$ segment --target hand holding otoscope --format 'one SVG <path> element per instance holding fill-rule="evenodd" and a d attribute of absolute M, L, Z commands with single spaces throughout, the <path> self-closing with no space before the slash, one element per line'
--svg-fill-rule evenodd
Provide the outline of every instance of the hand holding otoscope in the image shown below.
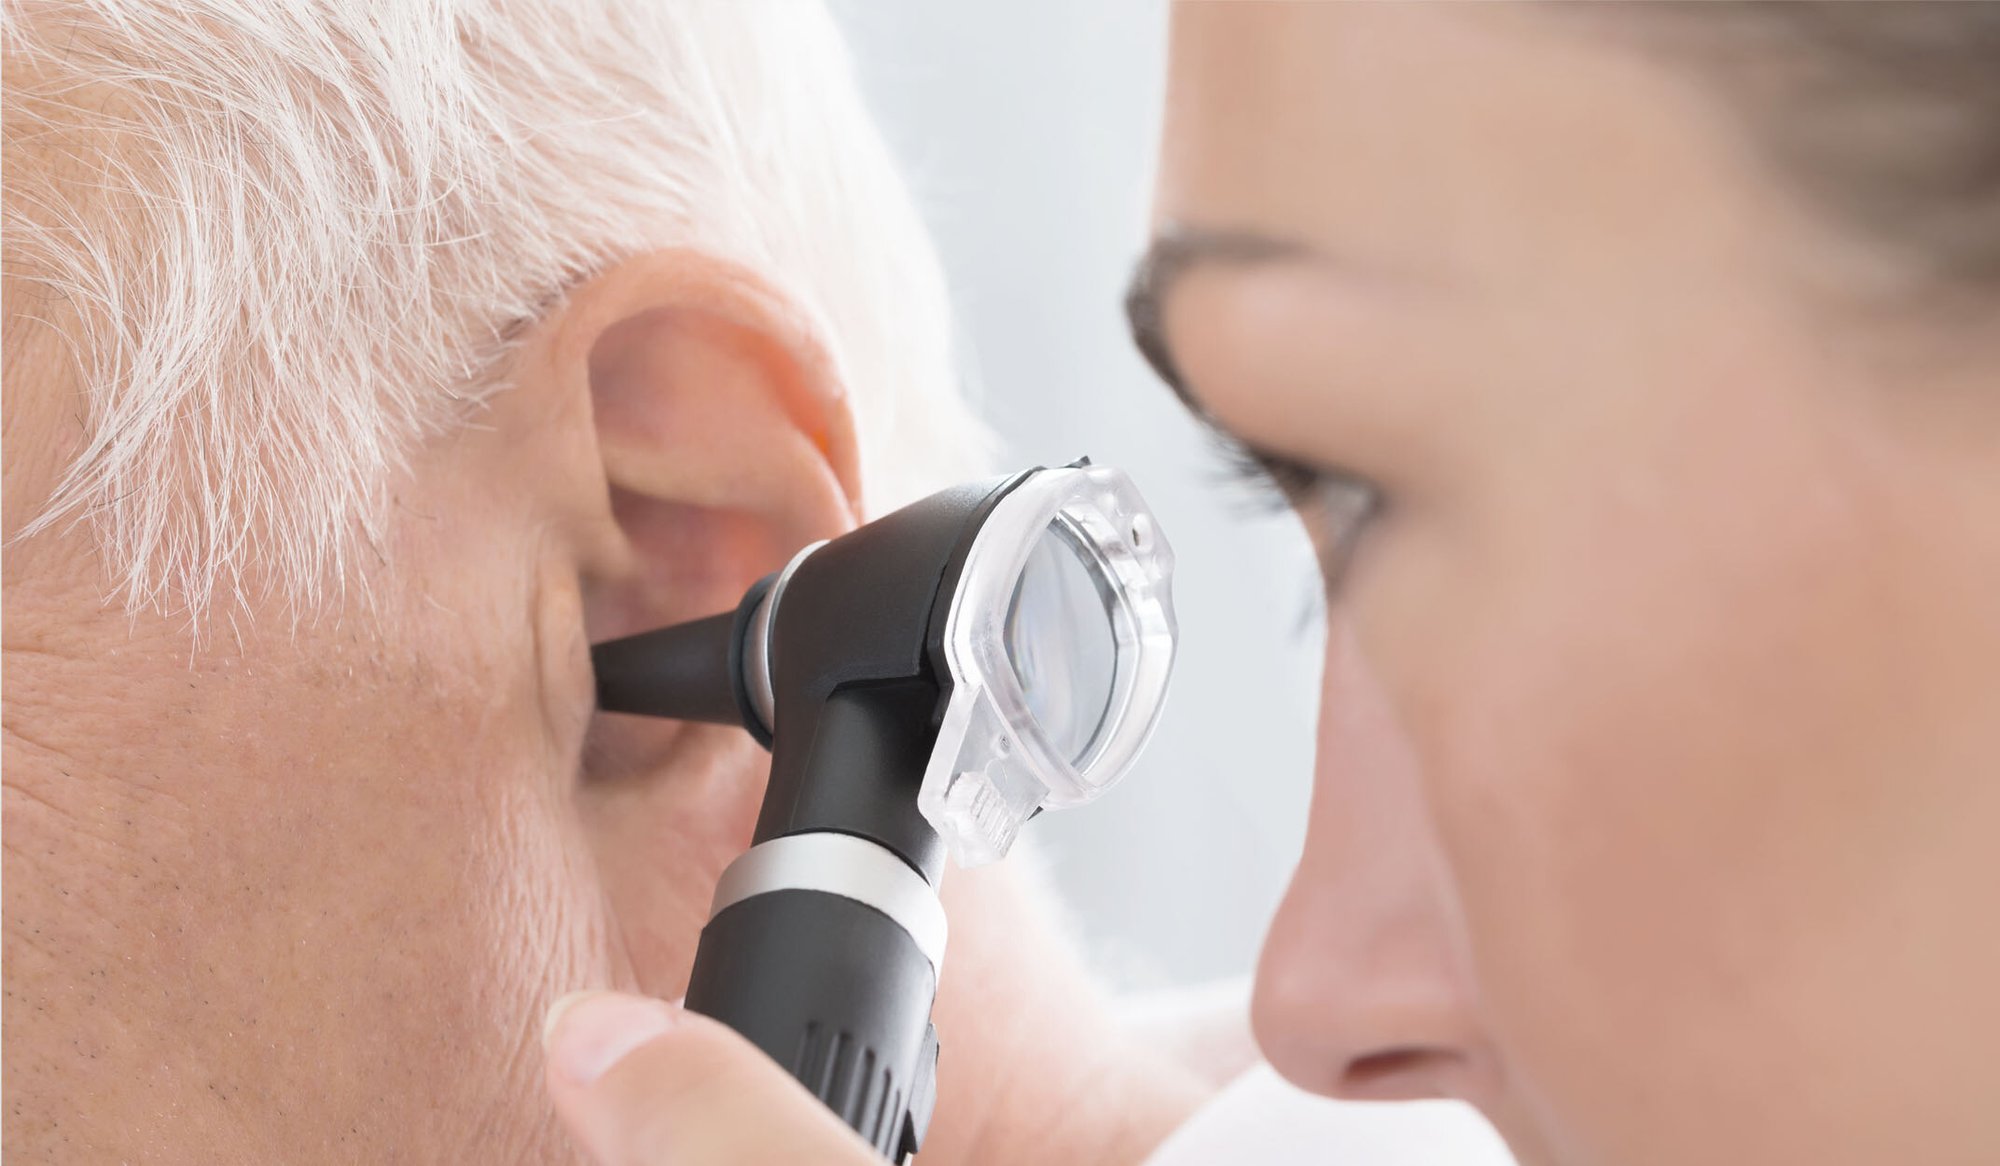
<path fill-rule="evenodd" d="M 934 1106 L 938 1040 L 929 1020 L 945 949 L 946 919 L 937 892 L 947 850 L 964 867 L 1001 858 L 1029 817 L 1090 801 L 1124 775 L 1150 735 L 1163 703 L 1177 639 L 1170 591 L 1173 555 L 1146 505 L 1123 472 L 1085 462 L 949 489 L 800 554 L 781 572 L 754 585 L 735 611 L 599 645 L 592 651 L 604 710 L 742 725 L 773 752 L 771 778 L 750 848 L 723 873 L 697 951 L 685 1006 L 733 1027 L 786 1069 L 886 1159 L 902 1160 L 920 1148 Z"/>

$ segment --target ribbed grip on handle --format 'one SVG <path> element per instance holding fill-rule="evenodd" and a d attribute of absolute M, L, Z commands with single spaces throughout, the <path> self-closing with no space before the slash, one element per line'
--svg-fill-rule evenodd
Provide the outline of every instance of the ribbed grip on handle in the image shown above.
<path fill-rule="evenodd" d="M 818 891 L 786 890 L 757 895 L 725 908 L 704 927 L 687 996 L 687 1007 L 728 1023 L 782 1065 L 890 1161 L 916 1151 L 928 1124 L 934 1089 L 936 1042 L 928 1021 L 936 990 L 931 962 L 902 927 L 874 908 L 842 896 Z"/>
<path fill-rule="evenodd" d="M 934 1085 L 936 1050 L 934 1028 L 926 1033 L 926 1049 L 914 1066 L 915 1080 L 900 1074 L 876 1049 L 857 1040 L 852 1033 L 809 1022 L 791 1067 L 792 1073 L 864 1139 L 893 1160 L 916 1151 L 928 1122 Z"/>

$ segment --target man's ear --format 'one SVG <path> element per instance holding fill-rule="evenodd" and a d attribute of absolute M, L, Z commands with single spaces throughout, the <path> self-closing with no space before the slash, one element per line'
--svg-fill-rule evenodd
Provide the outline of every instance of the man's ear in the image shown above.
<path fill-rule="evenodd" d="M 607 566 L 588 588 L 588 633 L 595 641 L 732 608 L 753 580 L 780 567 L 801 545 L 851 529 L 861 512 L 856 444 L 849 399 L 821 334 L 799 305 L 756 274 L 728 261 L 691 250 L 663 250 L 627 261 L 576 288 L 516 365 L 523 376 L 547 378 L 558 397 L 587 396 L 606 490 L 592 543 L 611 552 L 592 557 Z"/>

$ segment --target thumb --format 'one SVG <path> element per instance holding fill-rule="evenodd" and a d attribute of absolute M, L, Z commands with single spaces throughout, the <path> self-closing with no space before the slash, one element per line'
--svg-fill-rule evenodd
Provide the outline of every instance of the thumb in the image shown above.
<path fill-rule="evenodd" d="M 845 1166 L 881 1166 L 872 1149 L 760 1050 L 721 1023 L 655 999 L 608 992 L 574 993 L 555 1002 L 544 1025 L 548 1088 L 561 1118 L 599 1166 L 664 1166 L 683 1163 L 720 1164 L 810 1161 Z"/>

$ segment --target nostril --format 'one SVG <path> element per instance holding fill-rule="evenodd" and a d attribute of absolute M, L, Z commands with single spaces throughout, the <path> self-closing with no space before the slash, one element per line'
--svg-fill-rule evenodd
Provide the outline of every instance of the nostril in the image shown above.
<path fill-rule="evenodd" d="M 1416 1100 L 1456 1095 L 1452 1080 L 1462 1071 L 1464 1059 L 1458 1052 L 1440 1048 L 1413 1046 L 1367 1054 L 1350 1061 L 1341 1076 L 1338 1088 L 1339 1096 L 1357 1100 Z"/>

